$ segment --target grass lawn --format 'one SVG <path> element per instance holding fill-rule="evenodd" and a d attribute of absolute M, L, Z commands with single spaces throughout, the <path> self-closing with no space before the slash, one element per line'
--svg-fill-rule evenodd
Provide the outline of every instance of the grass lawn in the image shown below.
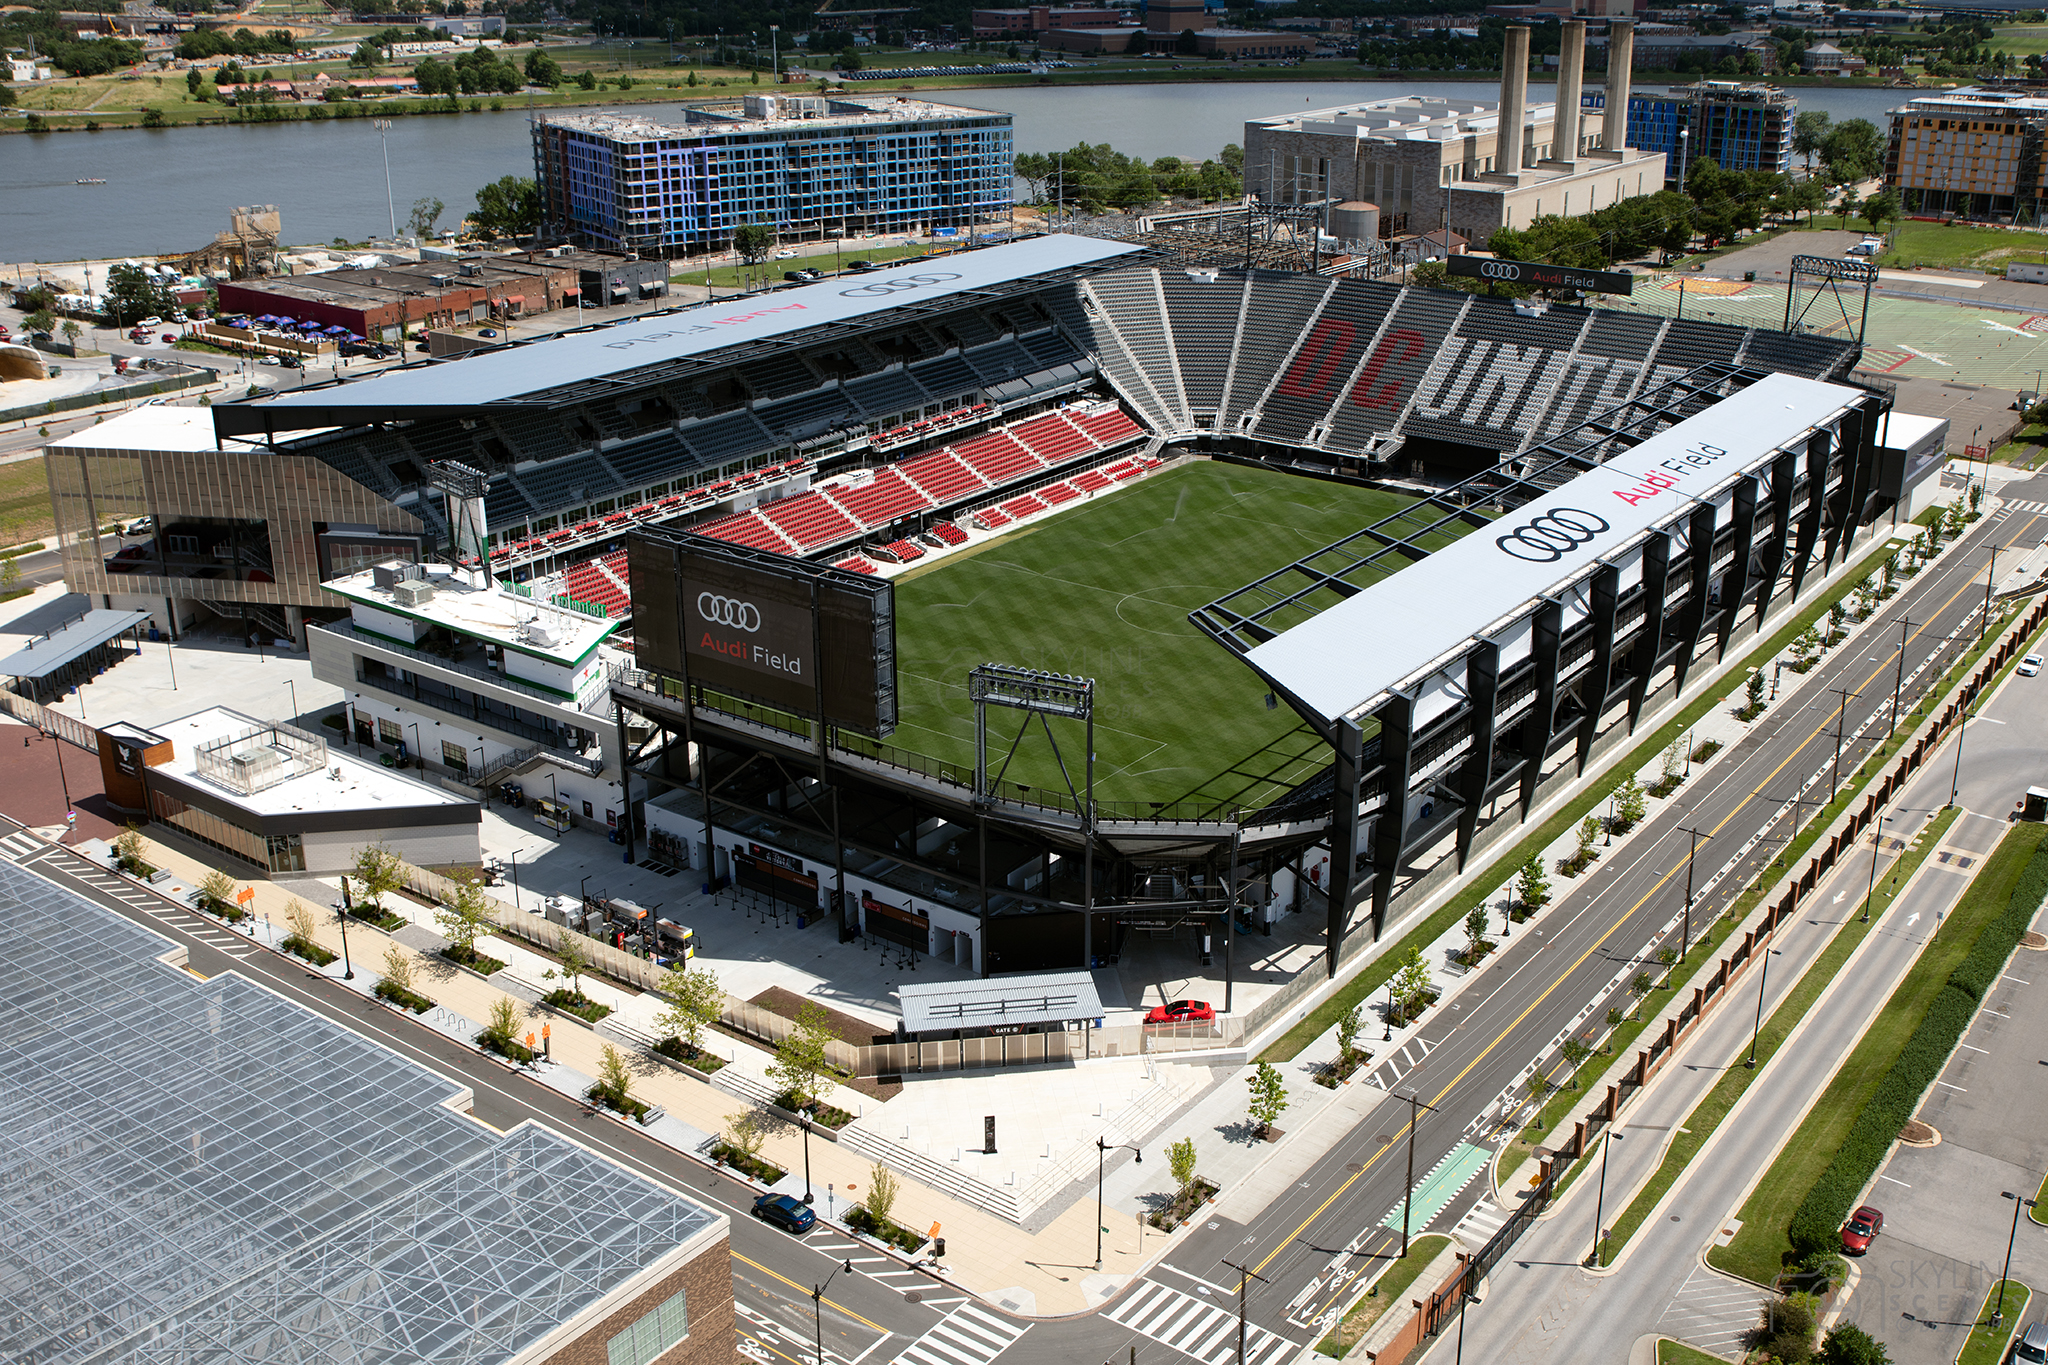
<path fill-rule="evenodd" d="M 2007 1346 L 2015 1333 L 2025 1322 L 2025 1315 L 2032 1293 L 2029 1287 L 2017 1281 L 1994 1282 L 1987 1294 L 1965 1346 L 1957 1357 L 1957 1365 L 2000 1365 Z M 2001 1318 L 1994 1326 L 1991 1317 L 1994 1304 L 2000 1305 Z M 1998 1296 L 2003 1285 L 2003 1298 Z"/>
<path fill-rule="evenodd" d="M 1657 1365 L 1726 1365 L 1724 1358 L 1712 1355 L 1676 1341 L 1660 1340 L 1657 1344 Z"/>
<path fill-rule="evenodd" d="M 1952 807 L 1937 815 L 1920 837 L 1920 844 L 1890 869 L 1872 904 L 1870 926 L 1854 915 L 1846 921 L 1792 991 L 1766 1021 L 1757 1038 L 1757 1070 L 1732 1065 L 1684 1121 L 1655 1174 L 1613 1224 L 1613 1235 L 1604 1250 L 1609 1265 L 1761 1072 L 1870 930 L 1880 925 L 1900 886 L 1907 883 L 1961 814 Z M 1736 990 L 1744 993 L 1753 970 L 1737 983 Z"/>
<path fill-rule="evenodd" d="M 1915 963 L 1914 967 L 1871 1021 L 1862 1038 L 1741 1209 L 1742 1228 L 1728 1246 L 1711 1249 L 1708 1260 L 1716 1268 L 1765 1285 L 1773 1284 L 1792 1253 L 1788 1235 L 1789 1219 L 1828 1164 L 1870 1098 L 1889 1073 L 1900 1052 L 1951 973 L 1972 950 L 1985 925 L 2004 910 L 2022 871 L 2048 831 L 2048 826 L 2019 825 L 2010 829 Z"/>
<path fill-rule="evenodd" d="M 2048 1178 L 2045 1178 L 2038 1192 L 2035 1203 L 2028 1210 L 2029 1218 L 2037 1224 L 2048 1225 L 2048 1213 L 2044 1213 L 2044 1209 L 2048 1209 Z"/>
<path fill-rule="evenodd" d="M 2032 53 L 2048 53 L 2048 24 L 2004 24 L 1994 26 L 1994 37 L 1988 46 L 1994 51 L 2006 51 L 2021 56 Z"/>
<path fill-rule="evenodd" d="M 816 268 L 828 271 L 842 269 L 846 263 L 856 260 L 883 262 L 912 258 L 943 249 L 930 244 L 889 246 L 850 240 L 840 243 L 837 253 L 820 249 L 820 243 L 810 242 L 789 244 L 802 254 L 797 258 L 769 259 L 754 267 L 727 265 L 715 267 L 709 271 L 710 283 L 717 288 L 737 289 L 749 283 L 772 284 L 781 282 L 783 273 L 801 267 Z M 704 286 L 707 273 L 704 268 L 687 269 L 670 277 L 673 283 Z"/>
<path fill-rule="evenodd" d="M 1106 801 L 1231 800 L 1253 805 L 1326 766 L 1328 753 L 1288 711 L 1267 709 L 1264 685 L 1187 621 L 1187 613 L 1255 577 L 1410 505 L 1397 496 L 1225 463 L 1199 461 L 1140 482 L 896 582 L 900 724 L 891 744 L 953 763 L 973 763 L 973 710 L 965 688 L 970 668 L 992 661 L 1096 679 L 1096 791 Z M 1065 793 L 1065 785 L 1041 734 L 1021 745 L 1005 779 Z M 1021 714 L 997 710 L 991 718 L 991 772 L 1000 764 Z M 1077 786 L 1080 730 L 1056 726 Z"/>
<path fill-rule="evenodd" d="M 1383 1270 L 1366 1296 L 1359 1301 L 1336 1327 L 1318 1343 L 1317 1353 L 1332 1357 L 1341 1357 L 1364 1337 L 1388 1307 L 1398 1302 L 1406 1289 L 1450 1240 L 1440 1234 L 1412 1239 L 1408 1256 L 1396 1260 Z"/>
<path fill-rule="evenodd" d="M 2003 266 L 2009 262 L 2048 262 L 2048 233 L 1987 227 L 1906 221 L 1897 224 L 1891 249 L 1879 258 L 1879 265 L 1890 268 L 1922 266 L 2003 273 Z"/>
<path fill-rule="evenodd" d="M 11 546 L 46 536 L 54 531 L 54 519 L 44 461 L 39 458 L 0 465 L 0 546 Z"/>

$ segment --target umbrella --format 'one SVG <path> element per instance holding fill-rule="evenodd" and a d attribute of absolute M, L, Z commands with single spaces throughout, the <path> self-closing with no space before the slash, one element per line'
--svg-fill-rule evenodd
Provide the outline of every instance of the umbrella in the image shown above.
<path fill-rule="evenodd" d="M 322 325 L 315 321 L 304 321 L 296 325 L 303 330 L 316 331 L 321 330 Z"/>
<path fill-rule="evenodd" d="M 339 325 L 329 325 L 324 330 L 325 334 L 330 335 L 334 335 L 347 336 L 351 335 L 346 328 Z"/>
<path fill-rule="evenodd" d="M 248 319 L 242 318 L 237 318 L 229 321 L 227 325 L 243 329 L 248 329 L 251 325 Z"/>
<path fill-rule="evenodd" d="M 269 319 L 270 322 L 279 327 L 293 327 L 297 325 L 295 321 L 289 317 L 279 316 L 274 316 Z"/>

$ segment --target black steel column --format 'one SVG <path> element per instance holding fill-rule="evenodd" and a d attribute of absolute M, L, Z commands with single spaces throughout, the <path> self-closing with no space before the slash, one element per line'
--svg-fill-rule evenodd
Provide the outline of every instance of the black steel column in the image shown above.
<path fill-rule="evenodd" d="M 1381 726 L 1379 740 L 1381 807 L 1374 827 L 1372 909 L 1375 942 L 1382 936 L 1390 908 L 1393 886 L 1406 838 L 1406 803 L 1413 772 L 1413 699 L 1397 694 L 1376 712 Z M 1352 880 L 1352 869 L 1344 870 L 1347 884 Z"/>
<path fill-rule="evenodd" d="M 1734 488 L 1731 509 L 1733 536 L 1733 554 L 1728 575 L 1722 586 L 1721 603 L 1717 624 L 1717 663 L 1723 662 L 1737 618 L 1746 601 L 1751 586 L 1758 483 L 1754 474 L 1739 479 Z"/>
<path fill-rule="evenodd" d="M 1846 415 L 1838 426 L 1833 451 L 1835 462 L 1839 467 L 1839 478 L 1826 500 L 1827 513 L 1822 560 L 1823 574 L 1831 573 L 1836 566 L 1838 552 L 1845 560 L 1847 555 L 1846 534 L 1853 514 L 1850 507 L 1856 481 L 1856 451 L 1849 419 Z"/>
<path fill-rule="evenodd" d="M 1843 442 L 1849 451 L 1853 480 L 1844 527 L 1844 560 L 1857 531 L 1868 523 L 1866 514 L 1874 492 L 1877 476 L 1878 447 L 1875 436 L 1887 404 L 1884 399 L 1872 398 L 1858 404 L 1842 421 Z"/>
<path fill-rule="evenodd" d="M 1787 451 L 1779 454 L 1773 461 L 1771 477 L 1771 500 L 1773 525 L 1770 539 L 1763 552 L 1756 612 L 1756 630 L 1762 633 L 1769 606 L 1786 561 L 1791 535 L 1789 524 L 1792 493 L 1797 476 L 1797 454 Z"/>
<path fill-rule="evenodd" d="M 619 828 L 625 864 L 635 863 L 634 818 L 631 786 L 632 774 L 625 707 L 614 700 L 615 722 L 620 761 L 621 816 Z"/>
<path fill-rule="evenodd" d="M 1611 688 L 1617 613 L 1619 569 L 1603 563 L 1590 580 L 1591 623 L 1594 646 L 1592 660 L 1580 685 L 1582 706 L 1588 712 L 1577 735 L 1576 756 L 1577 776 L 1583 776 Z"/>
<path fill-rule="evenodd" d="M 1792 578 L 1792 597 L 1797 602 L 1819 538 L 1825 511 L 1827 471 L 1832 457 L 1834 434 L 1830 429 L 1814 433 L 1808 440 L 1805 464 L 1807 487 L 1806 505 L 1802 513 L 1793 555 Z"/>
<path fill-rule="evenodd" d="M 1696 506 L 1689 517 L 1688 550 L 1691 573 L 1686 603 L 1680 615 L 1681 624 L 1674 654 L 1674 693 L 1681 692 L 1707 618 L 1715 538 L 1718 520 L 1716 508 L 1712 505 Z"/>
<path fill-rule="evenodd" d="M 1628 703 L 1628 724 L 1630 735 L 1634 733 L 1647 697 L 1649 680 L 1656 670 L 1664 636 L 1665 603 L 1671 542 L 1668 532 L 1655 532 L 1643 544 L 1641 567 L 1644 613 L 1636 641 L 1631 649 L 1630 668 L 1634 676 Z"/>
<path fill-rule="evenodd" d="M 1562 613 L 1562 604 L 1551 598 L 1536 609 L 1531 618 L 1531 661 L 1537 688 L 1530 709 L 1522 721 L 1519 746 L 1523 759 L 1520 781 L 1521 819 L 1526 821 L 1532 809 L 1537 786 L 1554 731 L 1558 683 Z"/>
<path fill-rule="evenodd" d="M 1330 874 L 1326 886 L 1326 968 L 1328 977 L 1335 977 L 1356 881 L 1357 843 L 1360 771 L 1363 740 L 1360 728 L 1346 717 L 1336 722 L 1336 742 L 1334 746 L 1334 784 L 1330 846 L 1331 853 Z"/>
<path fill-rule="evenodd" d="M 1497 714 L 1499 647 L 1493 641 L 1480 641 L 1467 658 L 1467 686 L 1472 745 L 1456 781 L 1462 805 L 1458 820 L 1456 850 L 1458 871 L 1465 870 L 1491 773 Z"/>

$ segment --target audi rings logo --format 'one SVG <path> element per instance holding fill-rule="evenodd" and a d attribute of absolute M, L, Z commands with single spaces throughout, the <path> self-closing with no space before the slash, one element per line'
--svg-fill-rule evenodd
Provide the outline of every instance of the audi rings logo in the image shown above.
<path fill-rule="evenodd" d="M 1589 543 L 1596 535 L 1610 529 L 1610 523 L 1596 514 L 1576 508 L 1560 508 L 1537 517 L 1515 530 L 1496 539 L 1497 546 L 1510 556 L 1532 563 L 1554 563 L 1579 546 Z"/>
<path fill-rule="evenodd" d="M 852 298 L 879 297 L 960 279 L 958 273 L 935 272 L 896 277 L 840 291 L 840 296 Z"/>
<path fill-rule="evenodd" d="M 1481 263 L 1479 274 L 1483 278 L 1512 281 L 1520 279 L 1520 267 L 1517 263 L 1495 260 L 1488 260 Z"/>
<path fill-rule="evenodd" d="M 751 603 L 706 592 L 699 595 L 696 605 L 701 617 L 713 623 L 757 633 L 761 625 L 761 615 L 757 607 Z"/>

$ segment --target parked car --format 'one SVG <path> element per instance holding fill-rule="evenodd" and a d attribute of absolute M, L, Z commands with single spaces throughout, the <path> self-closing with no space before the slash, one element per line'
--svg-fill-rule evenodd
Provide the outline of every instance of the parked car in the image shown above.
<path fill-rule="evenodd" d="M 2038 674 L 2044 662 L 2042 653 L 2034 652 L 2025 656 L 2016 668 L 2018 675 L 2024 677 L 2032 677 Z"/>
<path fill-rule="evenodd" d="M 1841 1238 L 1844 1253 L 1852 1255 L 1864 1255 L 1883 1228 L 1885 1218 L 1882 1212 L 1871 1206 L 1858 1207 L 1842 1229 Z"/>
<path fill-rule="evenodd" d="M 765 1194 L 754 1200 L 753 1209 L 755 1216 L 781 1227 L 793 1234 L 800 1235 L 810 1230 L 816 1221 L 814 1212 L 798 1199 L 786 1194 Z"/>
<path fill-rule="evenodd" d="M 137 324 L 138 328 L 145 329 L 156 328 L 164 325 L 162 318 L 153 315 L 140 320 Z"/>
<path fill-rule="evenodd" d="M 11 340 L 11 335 L 8 328 L 0 324 L 0 342 L 5 342 Z"/>
<path fill-rule="evenodd" d="M 154 530 L 154 516 L 144 516 L 126 523 L 122 528 L 122 535 L 127 536 L 139 536 L 151 534 Z"/>
<path fill-rule="evenodd" d="M 786 248 L 776 250 L 775 255 L 775 259 L 794 259 L 799 253 L 794 249 Z"/>
<path fill-rule="evenodd" d="M 1207 1001 L 1179 1000 L 1156 1007 L 1149 1011 L 1143 1020 L 1147 1024 L 1159 1024 L 1211 1022 L 1216 1018 L 1215 1010 Z"/>
<path fill-rule="evenodd" d="M 180 339 L 177 334 L 169 332 L 161 333 L 161 341 L 166 344 L 173 344 Z"/>
<path fill-rule="evenodd" d="M 2041 1365 L 2048 1360 L 2048 1321 L 2040 1321 L 2027 1326 L 2014 1348 L 2012 1359 L 2017 1362 L 2024 1362 L 2028 1365 Z"/>
<path fill-rule="evenodd" d="M 138 326 L 128 333 L 128 339 L 133 342 L 146 345 L 151 339 L 151 334 L 147 328 Z"/>
<path fill-rule="evenodd" d="M 805 282 L 806 277 L 806 273 L 801 271 L 792 270 L 784 272 L 783 279 L 788 282 L 797 283 Z"/>
<path fill-rule="evenodd" d="M 877 263 L 863 259 L 851 261 L 846 268 L 851 272 L 862 273 L 878 269 Z"/>
<path fill-rule="evenodd" d="M 1878 239 L 1866 239 L 1848 249 L 1848 254 L 1867 256 L 1874 256 L 1883 250 L 1883 242 Z"/>
<path fill-rule="evenodd" d="M 480 329 L 479 336 L 488 339 L 495 338 L 499 335 L 495 329 Z"/>

